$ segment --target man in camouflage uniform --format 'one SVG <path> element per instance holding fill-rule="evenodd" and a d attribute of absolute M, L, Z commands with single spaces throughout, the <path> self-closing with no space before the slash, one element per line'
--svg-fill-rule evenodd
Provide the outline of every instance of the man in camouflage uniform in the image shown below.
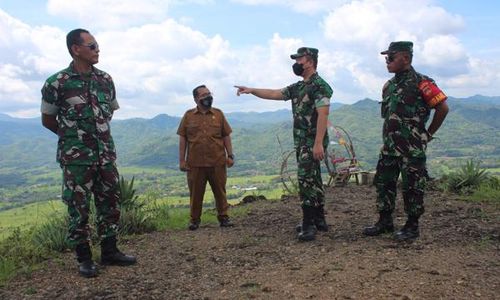
<path fill-rule="evenodd" d="M 93 261 L 90 245 L 89 211 L 92 194 L 94 195 L 97 217 L 97 229 L 101 242 L 101 264 L 116 265 L 130 265 L 136 262 L 136 257 L 125 255 L 116 248 L 116 238 L 120 216 L 119 203 L 120 198 L 119 177 L 115 162 L 116 156 L 115 147 L 110 131 L 110 122 L 114 110 L 119 108 L 112 79 L 109 75 L 93 66 L 98 63 L 99 47 L 93 36 L 85 29 L 76 29 L 68 33 L 66 43 L 73 60 L 67 68 L 58 72 L 47 79 L 42 89 L 42 125 L 58 135 L 57 159 L 63 171 L 63 186 L 62 199 L 68 207 L 70 217 L 68 239 L 69 243 L 76 251 L 80 274 L 85 277 L 93 277 L 97 275 L 96 267 Z"/>
<path fill-rule="evenodd" d="M 401 172 L 404 206 L 405 212 L 408 218 L 404 227 L 395 234 L 394 238 L 401 241 L 416 239 L 419 235 L 418 221 L 424 210 L 423 199 L 426 180 L 426 156 L 425 152 L 427 144 L 443 122 L 448 112 L 447 99 L 446 95 L 440 90 L 432 79 L 415 71 L 411 65 L 413 53 L 413 43 L 407 41 L 391 42 L 388 50 L 381 52 L 386 58 L 388 72 L 396 74 L 383 86 L 381 109 L 381 115 L 384 119 L 383 130 L 383 144 L 374 181 L 377 191 L 377 209 L 380 215 L 379 220 L 375 225 L 365 228 L 363 234 L 370 236 L 374 236 L 394 230 L 392 214 L 395 207 L 397 180 Z M 430 116 L 431 109 L 436 109 L 430 125 L 426 130 L 426 123 Z"/>
<path fill-rule="evenodd" d="M 303 217 L 302 222 L 297 228 L 299 240 L 308 241 L 315 239 L 316 230 L 325 231 L 329 230 L 324 215 L 324 190 L 321 176 L 320 163 L 324 158 L 326 149 L 328 144 L 327 123 L 329 111 L 330 99 L 332 95 L 332 90 L 328 83 L 319 76 L 316 70 L 318 61 L 318 50 L 314 48 L 302 47 L 290 57 L 296 61 L 292 68 L 296 75 L 304 79 L 282 89 L 262 89 L 237 86 L 237 94 L 252 94 L 263 99 L 278 100 L 292 100 L 292 108 L 294 123 L 293 135 L 298 167 L 298 174 L 299 193 L 302 204 Z"/>

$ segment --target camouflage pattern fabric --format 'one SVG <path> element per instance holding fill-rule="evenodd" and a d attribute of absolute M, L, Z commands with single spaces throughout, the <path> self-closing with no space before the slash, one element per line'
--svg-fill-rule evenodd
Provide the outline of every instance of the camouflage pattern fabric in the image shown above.
<path fill-rule="evenodd" d="M 413 216 L 418 217 L 424 213 L 423 199 L 426 182 L 426 158 L 414 158 L 390 156 L 381 155 L 377 164 L 377 168 L 374 182 L 377 192 L 377 208 L 379 212 L 393 212 L 395 208 L 397 182 L 400 172 L 402 177 L 402 186 L 404 206 L 405 213 L 409 216 Z"/>
<path fill-rule="evenodd" d="M 383 130 L 383 144 L 374 181 L 377 189 L 377 211 L 393 211 L 395 206 L 397 180 L 400 172 L 402 176 L 405 211 L 408 215 L 417 217 L 424 213 L 423 200 L 424 190 L 426 182 L 426 149 L 429 135 L 426 129 L 426 123 L 429 119 L 431 108 L 424 99 L 421 91 L 418 86 L 423 79 L 434 83 L 433 79 L 416 72 L 412 67 L 407 71 L 398 73 L 385 84 L 383 88 L 381 108 L 381 115 L 384 119 Z"/>
<path fill-rule="evenodd" d="M 303 145 L 296 148 L 296 156 L 298 168 L 297 173 L 300 199 L 301 199 L 303 207 L 319 207 L 324 205 L 324 191 L 320 166 L 320 161 L 313 159 L 312 145 L 306 145 L 314 142 L 315 141 L 310 139 Z"/>
<path fill-rule="evenodd" d="M 68 238 L 69 244 L 73 247 L 90 239 L 89 212 L 92 195 L 94 195 L 97 221 L 97 233 L 101 239 L 106 237 L 115 236 L 118 232 L 118 228 L 120 215 L 119 204 L 120 197 L 119 182 L 119 175 L 116 167 L 113 163 L 102 166 L 67 165 L 63 167 L 63 186 L 62 199 L 67 205 L 70 220 Z"/>
<path fill-rule="evenodd" d="M 383 90 L 381 108 L 381 115 L 384 120 L 383 129 L 383 141 L 382 154 L 392 156 L 420 157 L 424 158 L 428 139 L 428 134 L 425 125 L 429 118 L 431 109 L 423 99 L 422 94 L 418 87 L 419 82 L 423 80 L 429 80 L 433 82 L 429 77 L 418 73 L 412 68 L 408 71 L 397 74 L 384 85 Z"/>
<path fill-rule="evenodd" d="M 111 77 L 106 73 L 96 68 L 88 74 L 82 75 L 75 73 L 72 62 L 69 67 L 49 77 L 42 88 L 42 113 L 49 115 L 56 115 L 59 123 L 58 135 L 59 137 L 57 155 L 57 161 L 62 165 L 90 165 L 96 163 L 102 165 L 116 161 L 115 146 L 111 135 L 109 123 L 113 113 L 119 107 L 116 98 L 114 85 Z"/>
<path fill-rule="evenodd" d="M 42 114 L 57 116 L 58 126 L 57 133 L 59 137 L 57 153 L 57 160 L 60 164 L 63 171 L 63 190 L 62 199 L 67 204 L 70 220 L 68 239 L 71 247 L 90 239 L 90 229 L 88 223 L 90 202 L 93 193 L 97 211 L 97 230 L 100 238 L 116 235 L 120 214 L 118 203 L 120 196 L 119 192 L 118 173 L 115 163 L 116 157 L 115 146 L 111 135 L 109 123 L 114 110 L 119 108 L 112 79 L 108 74 L 94 67 L 89 74 L 78 74 L 71 63 L 69 67 L 53 75 L 47 79 L 42 89 Z"/>
<path fill-rule="evenodd" d="M 332 93 L 331 87 L 316 72 L 307 82 L 301 81 L 282 89 L 282 94 L 285 100 L 292 100 L 292 108 L 294 123 L 293 135 L 298 167 L 298 173 L 299 193 L 303 207 L 318 207 L 324 204 L 324 190 L 321 176 L 320 165 L 320 161 L 314 160 L 312 150 L 315 139 L 317 127 L 318 114 L 316 109 L 319 107 L 329 106 Z M 325 150 L 329 141 L 327 132 L 322 142 Z"/>

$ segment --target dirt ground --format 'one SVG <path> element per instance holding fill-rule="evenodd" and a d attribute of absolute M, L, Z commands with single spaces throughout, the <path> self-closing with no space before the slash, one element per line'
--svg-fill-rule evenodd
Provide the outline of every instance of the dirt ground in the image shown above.
<path fill-rule="evenodd" d="M 196 231 L 182 230 L 159 232 L 138 236 L 120 247 L 126 252 L 137 255 L 139 263 L 131 267 L 101 267 L 99 278 L 85 279 L 78 275 L 73 255 L 69 253 L 46 263 L 45 267 L 33 273 L 30 278 L 17 277 L 0 290 L 0 299 L 500 299 L 500 209 L 490 204 L 467 203 L 445 196 L 436 191 L 429 191 L 426 196 L 426 212 L 421 219 L 421 237 L 413 243 L 399 243 L 392 240 L 391 235 L 376 237 L 365 237 L 361 234 L 362 228 L 376 220 L 374 204 L 375 192 L 374 187 L 350 185 L 345 187 L 328 188 L 327 193 L 327 220 L 331 228 L 325 233 L 319 233 L 314 242 L 298 242 L 294 228 L 301 217 L 298 199 L 292 198 L 276 201 L 261 200 L 247 204 L 251 210 L 248 216 L 234 219 L 236 227 L 220 229 L 217 225 L 203 225 Z M 396 222 L 398 229 L 405 223 L 400 199 L 397 204 Z"/>

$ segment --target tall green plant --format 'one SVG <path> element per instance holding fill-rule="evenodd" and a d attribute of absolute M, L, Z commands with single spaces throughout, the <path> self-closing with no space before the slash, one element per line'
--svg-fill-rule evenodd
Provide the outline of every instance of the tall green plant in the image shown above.
<path fill-rule="evenodd" d="M 129 183 L 123 176 L 120 178 L 119 187 L 120 187 L 121 199 L 120 204 L 121 208 L 127 209 L 134 208 L 142 208 L 145 204 L 139 200 L 137 195 L 135 195 L 136 191 L 134 188 L 134 183 L 135 177 L 132 177 L 132 179 Z"/>
<path fill-rule="evenodd" d="M 35 246 L 50 250 L 62 252 L 70 247 L 67 240 L 67 235 L 69 223 L 67 216 L 54 213 L 48 216 L 48 221 L 36 228 L 33 233 L 32 240 Z"/>
<path fill-rule="evenodd" d="M 448 190 L 458 193 L 466 194 L 470 194 L 475 190 L 482 184 L 488 181 L 490 177 L 489 173 L 484 169 L 480 168 L 480 162 L 472 159 L 467 161 L 464 165 L 462 165 L 458 171 L 450 173 L 446 179 L 447 186 Z"/>
<path fill-rule="evenodd" d="M 153 219 L 154 216 L 152 212 L 146 209 L 146 203 L 140 200 L 138 196 L 134 194 L 136 191 L 134 188 L 134 176 L 130 182 L 121 177 L 120 182 L 120 187 L 121 197 L 120 204 L 121 208 L 120 227 L 120 234 L 135 234 L 153 231 L 156 229 Z"/>

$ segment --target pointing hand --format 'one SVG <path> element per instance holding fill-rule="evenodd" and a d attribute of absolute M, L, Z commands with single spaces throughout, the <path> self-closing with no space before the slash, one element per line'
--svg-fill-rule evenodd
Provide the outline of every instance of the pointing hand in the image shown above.
<path fill-rule="evenodd" d="M 237 96 L 240 96 L 240 94 L 250 94 L 251 92 L 251 88 L 250 88 L 243 86 L 235 86 L 233 87 L 237 88 Z"/>

